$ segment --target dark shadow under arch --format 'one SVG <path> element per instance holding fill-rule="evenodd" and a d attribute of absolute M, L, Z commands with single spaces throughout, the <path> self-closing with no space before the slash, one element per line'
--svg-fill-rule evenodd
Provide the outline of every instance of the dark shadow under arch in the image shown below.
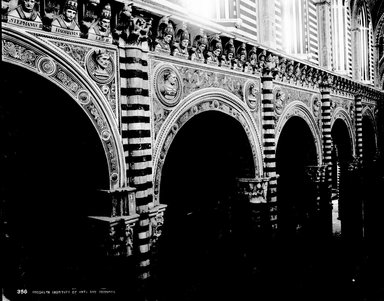
<path fill-rule="evenodd" d="M 363 148 L 363 161 L 368 162 L 372 162 L 375 157 L 376 151 L 376 146 L 375 131 L 371 118 L 368 116 L 364 115 L 362 120 Z"/>
<path fill-rule="evenodd" d="M 69 288 L 98 287 L 112 285 L 107 281 L 108 265 L 99 248 L 93 239 L 88 219 L 88 215 L 108 215 L 97 193 L 97 189 L 107 189 L 109 185 L 109 176 L 107 162 L 103 147 L 97 132 L 88 118 L 75 101 L 55 85 L 41 76 L 18 66 L 2 62 L 1 66 L 3 74 L 1 84 L 5 95 L 0 102 L 1 167 L 0 171 L 1 179 L 0 183 L 1 213 L 4 224 L 4 245 L 7 263 L 3 270 L 7 275 L 5 287 L 54 288 Z M 97 269 L 93 262 L 99 262 Z"/>
<path fill-rule="evenodd" d="M 239 297 L 247 293 L 245 257 L 247 237 L 247 204 L 241 204 L 235 200 L 236 177 L 254 177 L 255 169 L 250 144 L 242 126 L 237 120 L 220 112 L 205 112 L 195 116 L 183 126 L 177 134 L 168 152 L 162 172 L 160 195 L 160 202 L 168 205 L 163 232 L 159 245 L 159 260 L 156 267 L 156 279 L 158 283 L 161 300 L 175 299 L 180 300 L 227 300 L 230 296 Z"/>
<path fill-rule="evenodd" d="M 309 221 L 310 215 L 314 205 L 311 201 L 311 196 L 312 192 L 306 184 L 305 171 L 305 166 L 317 165 L 316 147 L 314 142 L 314 138 L 306 122 L 299 117 L 291 117 L 287 122 L 282 130 L 277 144 L 276 161 L 277 174 L 280 176 L 278 180 L 279 226 L 282 237 L 293 237 L 298 233 L 307 231 L 306 225 Z"/>

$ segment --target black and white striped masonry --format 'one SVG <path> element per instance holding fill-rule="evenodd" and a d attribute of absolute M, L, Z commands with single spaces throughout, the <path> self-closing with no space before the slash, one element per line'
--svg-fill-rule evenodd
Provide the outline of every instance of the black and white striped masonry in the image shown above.
<path fill-rule="evenodd" d="M 356 154 L 357 158 L 361 161 L 363 158 L 363 143 L 362 122 L 362 97 L 360 94 L 356 94 L 358 95 L 355 95 L 355 116 L 356 120 L 355 124 L 356 136 Z"/>
<path fill-rule="evenodd" d="M 139 268 L 139 278 L 144 279 L 149 278 L 150 256 L 150 232 L 149 205 L 152 201 L 152 152 L 150 122 L 150 108 L 148 74 L 148 52 L 141 47 L 133 46 L 120 47 L 121 104 L 121 113 L 122 135 L 125 158 L 127 166 L 127 174 L 128 184 L 132 187 L 136 188 L 136 197 L 137 213 L 140 215 L 138 229 L 138 246 Z"/>
<path fill-rule="evenodd" d="M 268 192 L 268 197 L 270 217 L 271 226 L 274 233 L 277 228 L 277 186 L 276 163 L 276 152 L 275 129 L 275 120 L 273 98 L 273 77 L 270 68 L 264 68 L 261 79 L 262 83 L 262 117 L 263 137 L 264 159 L 264 176 L 270 178 Z"/>

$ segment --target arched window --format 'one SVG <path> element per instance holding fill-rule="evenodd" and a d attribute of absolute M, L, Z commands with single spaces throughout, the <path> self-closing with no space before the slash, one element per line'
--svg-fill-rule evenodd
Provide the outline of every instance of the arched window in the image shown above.
<path fill-rule="evenodd" d="M 350 20 L 349 5 L 348 1 L 344 0 L 332 0 L 331 8 L 332 18 L 332 53 L 333 69 L 337 72 L 341 74 L 347 75 L 351 75 L 352 68 L 351 47 L 351 37 Z"/>
<path fill-rule="evenodd" d="M 373 68 L 372 63 L 373 65 L 372 50 L 372 26 L 369 14 L 364 4 L 359 8 L 357 18 L 358 24 L 358 28 L 360 32 L 360 41 L 359 41 L 361 48 L 360 59 L 359 57 L 360 63 L 361 81 L 368 83 L 373 83 Z"/>
<path fill-rule="evenodd" d="M 307 59 L 317 63 L 319 55 L 318 36 L 318 27 L 315 0 L 275 0 L 276 26 L 276 40 L 277 48 L 303 59 Z"/>

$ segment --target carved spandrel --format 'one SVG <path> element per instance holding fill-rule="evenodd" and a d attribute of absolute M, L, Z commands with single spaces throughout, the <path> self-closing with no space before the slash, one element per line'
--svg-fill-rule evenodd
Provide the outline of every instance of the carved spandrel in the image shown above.
<path fill-rule="evenodd" d="M 243 90 L 246 78 L 239 77 L 222 73 L 214 72 L 206 70 L 202 70 L 185 67 L 176 67 L 182 77 L 183 85 L 183 98 L 193 92 L 203 88 L 213 87 L 225 89 L 241 99 L 243 99 Z"/>

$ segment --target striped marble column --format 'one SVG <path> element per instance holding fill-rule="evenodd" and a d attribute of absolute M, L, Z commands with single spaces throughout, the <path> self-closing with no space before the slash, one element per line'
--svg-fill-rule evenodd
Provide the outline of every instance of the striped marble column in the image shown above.
<path fill-rule="evenodd" d="M 150 232 L 149 205 L 152 201 L 152 152 L 150 124 L 150 108 L 148 74 L 148 53 L 140 47 L 130 46 L 120 47 L 121 104 L 121 115 L 123 144 L 127 166 L 127 177 L 129 186 L 136 188 L 136 197 L 137 213 L 140 215 L 138 229 L 138 246 L 139 268 L 139 276 L 142 280 L 148 278 L 150 274 L 150 255 L 149 251 L 150 245 Z"/>
<path fill-rule="evenodd" d="M 356 140 L 356 155 L 359 161 L 361 162 L 363 158 L 363 143 L 362 122 L 362 97 L 360 94 L 356 94 L 358 95 L 355 95 L 355 120 Z"/>
<path fill-rule="evenodd" d="M 321 95 L 322 109 L 321 113 L 322 121 L 322 129 L 323 155 L 323 165 L 325 165 L 325 177 L 321 195 L 322 196 L 321 205 L 321 209 L 325 228 L 330 227 L 329 231 L 332 231 L 332 223 L 331 219 L 332 209 L 332 148 L 331 123 L 331 110 L 330 85 L 327 83 L 323 83 L 319 85 Z"/>
<path fill-rule="evenodd" d="M 261 80 L 262 82 L 262 117 L 263 137 L 264 159 L 264 177 L 270 178 L 268 194 L 268 198 L 271 226 L 274 233 L 277 229 L 277 186 L 276 163 L 276 152 L 275 129 L 275 120 L 273 98 L 273 78 L 269 68 L 264 68 Z"/>

